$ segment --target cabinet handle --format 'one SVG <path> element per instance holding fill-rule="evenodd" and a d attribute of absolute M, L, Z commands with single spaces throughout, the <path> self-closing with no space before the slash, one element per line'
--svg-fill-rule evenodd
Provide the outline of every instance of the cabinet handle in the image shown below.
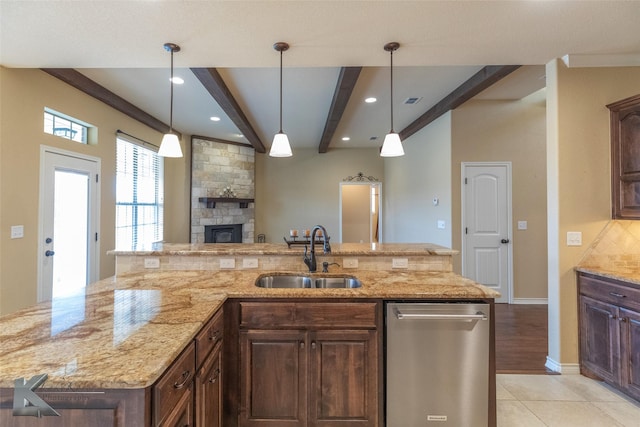
<path fill-rule="evenodd" d="M 628 320 L 624 317 L 619 317 L 618 320 L 623 323 L 627 321 Z"/>
<path fill-rule="evenodd" d="M 304 349 L 305 348 L 305 344 L 304 341 L 300 341 L 300 349 Z"/>
<path fill-rule="evenodd" d="M 181 377 L 183 381 L 179 382 L 175 382 L 173 386 L 176 389 L 180 389 L 184 387 L 187 383 L 190 378 L 190 372 L 191 371 L 187 370 L 183 372 Z"/>
<path fill-rule="evenodd" d="M 209 334 L 209 338 L 208 336 L 209 341 L 214 341 L 214 342 L 218 339 L 219 331 L 217 330 L 213 331 L 214 332 L 210 331 Z"/>
<path fill-rule="evenodd" d="M 209 383 L 214 383 L 216 382 L 218 378 L 220 373 L 220 369 L 218 368 L 214 371 L 214 375 L 209 379 Z"/>
<path fill-rule="evenodd" d="M 316 343 L 314 340 L 311 345 L 312 349 L 314 349 L 315 351 L 316 347 Z"/>
<path fill-rule="evenodd" d="M 610 314 L 607 316 L 611 319 L 616 319 L 616 316 L 612 314 Z"/>
<path fill-rule="evenodd" d="M 622 298 L 626 298 L 626 295 L 614 292 L 609 292 L 610 295 L 615 297 Z"/>

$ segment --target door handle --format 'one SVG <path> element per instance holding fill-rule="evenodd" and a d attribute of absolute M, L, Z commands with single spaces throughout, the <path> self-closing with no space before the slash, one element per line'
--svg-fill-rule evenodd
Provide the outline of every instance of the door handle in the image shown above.
<path fill-rule="evenodd" d="M 508 239 L 502 239 L 501 242 L 502 244 L 506 244 L 510 242 L 510 240 Z"/>
<path fill-rule="evenodd" d="M 51 250 L 47 250 L 45 253 L 46 258 L 47 257 L 50 257 L 54 255 L 55 253 L 55 252 Z"/>

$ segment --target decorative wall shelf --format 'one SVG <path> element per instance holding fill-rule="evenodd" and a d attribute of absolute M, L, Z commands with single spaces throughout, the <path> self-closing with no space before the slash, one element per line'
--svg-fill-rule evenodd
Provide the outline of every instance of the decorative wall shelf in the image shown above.
<path fill-rule="evenodd" d="M 289 249 L 290 249 L 292 245 L 308 245 L 312 242 L 311 241 L 310 237 L 293 237 L 289 239 L 288 240 L 285 236 L 283 238 Z M 321 246 L 324 242 L 323 238 L 321 237 L 316 236 L 315 242 Z M 326 241 L 329 242 L 331 236 L 327 236 Z"/>
<path fill-rule="evenodd" d="M 197 200 L 202 203 L 206 203 L 207 208 L 215 208 L 217 203 L 239 203 L 239 208 L 247 208 L 249 203 L 254 202 L 254 199 L 244 198 L 235 198 L 213 197 L 201 197 Z"/>

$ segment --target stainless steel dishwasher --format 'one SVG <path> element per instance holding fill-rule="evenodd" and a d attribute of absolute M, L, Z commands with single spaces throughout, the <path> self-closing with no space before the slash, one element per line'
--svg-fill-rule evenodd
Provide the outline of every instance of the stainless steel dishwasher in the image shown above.
<path fill-rule="evenodd" d="M 490 320 L 490 305 L 479 303 L 410 303 L 388 302 L 386 306 L 386 427 L 414 427 L 437 426 L 475 427 L 488 426 Z"/>

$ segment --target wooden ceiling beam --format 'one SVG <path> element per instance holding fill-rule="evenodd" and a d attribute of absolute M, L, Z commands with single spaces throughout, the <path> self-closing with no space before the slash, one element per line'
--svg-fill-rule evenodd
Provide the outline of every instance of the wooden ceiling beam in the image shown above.
<path fill-rule="evenodd" d="M 257 152 L 262 153 L 266 153 L 266 148 L 249 121 L 218 72 L 216 68 L 192 68 L 190 69 L 222 109 L 232 121 Z"/>
<path fill-rule="evenodd" d="M 155 130 L 163 134 L 169 132 L 169 126 L 161 121 L 142 110 L 74 69 L 70 68 L 42 68 L 43 71 L 55 77 L 89 95 L 111 107 Z M 180 138 L 183 136 L 173 128 L 173 132 Z"/>
<path fill-rule="evenodd" d="M 330 108 L 321 139 L 318 150 L 319 153 L 326 153 L 335 132 L 345 110 L 348 102 L 361 72 L 362 67 L 342 67 L 338 79 Z"/>
<path fill-rule="evenodd" d="M 506 65 L 504 66 L 485 66 L 479 71 L 441 100 L 426 112 L 401 131 L 399 133 L 401 140 L 404 140 L 417 132 L 447 112 L 454 109 L 505 77 L 520 67 L 520 65 Z"/>

